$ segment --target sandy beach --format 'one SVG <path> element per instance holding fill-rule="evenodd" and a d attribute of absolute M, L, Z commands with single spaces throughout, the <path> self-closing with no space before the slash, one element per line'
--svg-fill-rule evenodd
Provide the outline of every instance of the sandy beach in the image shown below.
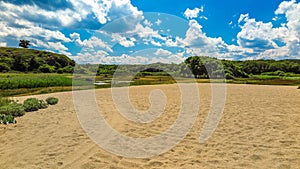
<path fill-rule="evenodd" d="M 275 86 L 241 85 L 228 84 L 226 102 L 222 118 L 217 128 L 209 140 L 204 143 L 198 143 L 199 134 L 210 109 L 211 97 L 211 91 L 210 84 L 199 84 L 200 96 L 200 110 L 193 127 L 184 139 L 173 148 L 165 153 L 151 158 L 137 159 L 123 157 L 107 152 L 92 141 L 83 130 L 79 122 L 73 105 L 72 92 L 66 92 L 14 98 L 21 102 L 28 97 L 36 97 L 42 99 L 52 96 L 59 98 L 59 103 L 46 109 L 28 113 L 24 116 L 17 119 L 17 125 L 0 125 L 0 168 L 10 169 L 23 168 L 29 169 L 62 168 L 102 169 L 153 168 L 254 168 L 276 168 L 281 169 L 300 168 L 300 90 L 295 86 Z M 102 89 L 96 90 L 96 98 L 106 120 L 115 130 L 130 137 L 143 138 L 156 135 L 168 129 L 175 121 L 180 109 L 180 92 L 177 85 L 158 85 L 154 86 L 140 86 L 130 87 L 130 99 L 135 108 L 142 111 L 146 110 L 150 107 L 149 93 L 156 89 L 163 91 L 167 99 L 167 103 L 164 113 L 156 120 L 147 124 L 140 124 L 129 121 L 119 114 L 114 105 L 110 89 Z"/>

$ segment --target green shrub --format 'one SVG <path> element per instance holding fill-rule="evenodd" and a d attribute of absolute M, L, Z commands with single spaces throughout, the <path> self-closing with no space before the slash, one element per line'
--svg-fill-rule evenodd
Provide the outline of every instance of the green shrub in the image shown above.
<path fill-rule="evenodd" d="M 7 115 L 11 115 L 15 117 L 18 116 L 22 116 L 26 113 L 25 112 L 24 108 L 22 104 L 19 104 L 15 102 L 8 104 L 0 107 L 0 114 Z"/>
<path fill-rule="evenodd" d="M 54 105 L 58 103 L 58 99 L 54 97 L 50 97 L 46 99 L 46 102 L 50 105 Z"/>
<path fill-rule="evenodd" d="M 47 64 L 43 64 L 45 65 L 41 65 L 39 68 L 39 71 L 45 73 L 51 73 L 55 72 L 55 66 L 51 66 Z"/>
<path fill-rule="evenodd" d="M 25 111 L 28 112 L 37 111 L 40 107 L 40 101 L 38 99 L 34 98 L 29 98 L 25 100 L 23 104 Z"/>
<path fill-rule="evenodd" d="M 44 109 L 48 108 L 48 103 L 43 100 L 39 100 L 39 109 Z"/>
<path fill-rule="evenodd" d="M 6 63 L 1 63 L 0 61 L 0 72 L 5 72 L 10 71 L 10 66 Z"/>
<path fill-rule="evenodd" d="M 7 124 L 11 123 L 16 124 L 16 119 L 15 121 L 14 116 L 10 115 L 8 115 L 0 114 L 0 124 Z"/>

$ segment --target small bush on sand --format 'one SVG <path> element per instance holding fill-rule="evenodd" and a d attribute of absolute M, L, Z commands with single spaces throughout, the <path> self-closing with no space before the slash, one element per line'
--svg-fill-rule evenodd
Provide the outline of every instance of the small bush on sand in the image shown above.
<path fill-rule="evenodd" d="M 29 98 L 25 100 L 23 104 L 25 111 L 28 112 L 37 111 L 40 107 L 40 101 L 36 98 Z"/>
<path fill-rule="evenodd" d="M 36 111 L 40 109 L 44 109 L 48 108 L 48 104 L 53 105 L 54 105 L 58 103 L 58 99 L 53 97 L 50 97 L 45 100 L 40 100 L 36 98 L 29 98 L 24 101 L 23 104 L 20 104 L 15 101 L 5 98 L 0 97 L 0 124 L 7 124 L 11 123 L 15 124 L 16 122 L 15 117 L 22 116 L 26 113 L 24 112 L 29 112 Z"/>
<path fill-rule="evenodd" d="M 58 103 L 58 99 L 54 97 L 50 97 L 46 99 L 46 102 L 50 105 L 54 105 Z"/>
<path fill-rule="evenodd" d="M 48 108 L 48 103 L 43 100 L 39 100 L 39 109 L 44 109 Z"/>
<path fill-rule="evenodd" d="M 7 124 L 11 123 L 16 124 L 16 119 L 15 121 L 14 116 L 10 115 L 8 115 L 0 114 L 0 124 Z"/>
<path fill-rule="evenodd" d="M 23 116 L 25 113 L 25 112 L 24 108 L 22 104 L 19 104 L 15 102 L 13 102 L 11 103 L 0 107 L 0 116 L 1 114 L 4 115 L 11 115 L 15 117 L 19 116 Z"/>

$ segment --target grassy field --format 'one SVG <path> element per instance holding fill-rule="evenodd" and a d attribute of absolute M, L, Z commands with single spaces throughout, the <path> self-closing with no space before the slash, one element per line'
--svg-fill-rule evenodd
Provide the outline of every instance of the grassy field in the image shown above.
<path fill-rule="evenodd" d="M 83 86 L 88 85 L 86 81 L 76 80 L 73 82 L 73 78 L 72 74 L 44 74 L 40 73 L 36 74 L 32 73 L 3 73 L 1 74 L 0 75 L 0 96 L 13 96 L 20 95 L 39 94 L 50 93 L 54 92 L 67 91 L 72 90 L 72 85 L 73 83 L 77 85 L 79 86 Z"/>
<path fill-rule="evenodd" d="M 111 87 L 111 76 L 106 76 L 102 75 L 95 77 L 84 75 L 74 78 L 77 79 L 73 81 L 73 74 L 48 74 L 36 73 L 38 74 L 30 73 L 2 73 L 0 76 L 0 96 L 6 97 L 7 96 L 14 96 L 27 95 L 42 94 L 65 91 L 71 91 L 73 88 L 73 84 L 79 88 L 77 89 L 98 88 L 107 88 Z M 246 84 L 273 85 L 289 85 L 300 86 L 300 75 L 295 75 L 288 77 L 277 76 L 263 75 L 255 75 L 248 78 L 241 78 L 226 80 L 227 83 Z M 163 76 L 154 75 L 148 76 L 137 77 L 129 84 L 133 86 L 138 85 L 147 85 L 168 84 L 172 84 L 177 82 L 170 76 Z M 221 82 L 220 80 L 200 79 L 195 80 L 199 83 Z M 105 85 L 95 86 L 92 84 L 96 81 L 104 81 L 109 83 Z M 194 79 L 185 78 L 179 78 L 178 81 L 181 82 L 190 82 Z"/>

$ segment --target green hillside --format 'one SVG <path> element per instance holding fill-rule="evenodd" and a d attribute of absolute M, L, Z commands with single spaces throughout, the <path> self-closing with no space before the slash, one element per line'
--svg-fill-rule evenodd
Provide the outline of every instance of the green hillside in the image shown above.
<path fill-rule="evenodd" d="M 56 54 L 51 52 L 35 50 L 31 49 L 15 48 L 0 47 L 0 72 L 30 72 L 53 73 L 72 73 L 75 62 L 66 56 L 61 54 Z"/>

